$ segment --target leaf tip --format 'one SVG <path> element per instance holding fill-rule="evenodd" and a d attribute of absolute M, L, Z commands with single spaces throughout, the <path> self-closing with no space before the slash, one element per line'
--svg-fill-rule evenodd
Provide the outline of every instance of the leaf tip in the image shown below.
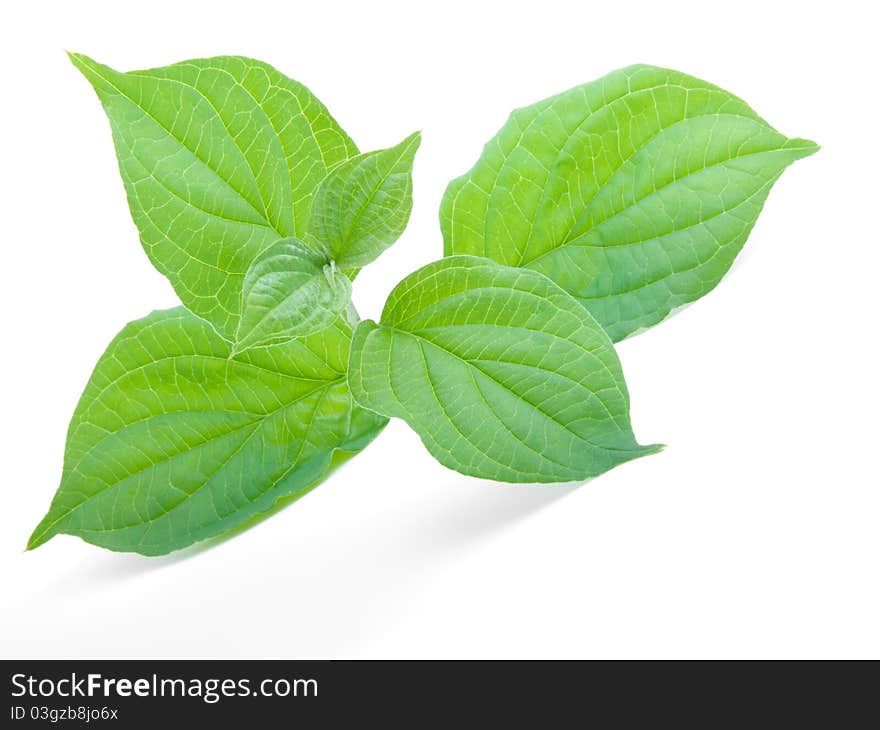
<path fill-rule="evenodd" d="M 405 138 L 400 144 L 396 146 L 396 149 L 400 151 L 401 156 L 405 157 L 410 163 L 414 160 L 415 155 L 419 148 L 421 143 L 421 130 L 417 130 Z"/>
<path fill-rule="evenodd" d="M 397 164 L 404 162 L 411 162 L 421 143 L 421 130 L 416 130 L 397 143 L 389 147 L 362 154 L 360 158 L 376 155 L 386 155 L 390 159 L 396 160 Z"/>
<path fill-rule="evenodd" d="M 814 141 L 802 138 L 793 138 L 788 140 L 788 147 L 797 151 L 800 158 L 811 156 L 820 150 L 821 146 Z"/>
<path fill-rule="evenodd" d="M 33 532 L 28 539 L 25 551 L 32 551 L 46 542 L 54 535 L 46 529 L 42 529 L 42 522 Z"/>
<path fill-rule="evenodd" d="M 75 52 L 66 51 L 69 59 L 76 68 L 89 82 L 97 90 L 98 86 L 96 86 L 101 77 L 101 71 L 102 65 L 87 55 Z"/>
<path fill-rule="evenodd" d="M 73 65 L 82 70 L 90 63 L 94 63 L 94 61 L 86 55 L 68 50 L 64 50 Z"/>

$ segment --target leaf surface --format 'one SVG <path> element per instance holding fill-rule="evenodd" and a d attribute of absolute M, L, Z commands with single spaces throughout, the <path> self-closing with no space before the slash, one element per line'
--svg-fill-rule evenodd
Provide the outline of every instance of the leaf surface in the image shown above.
<path fill-rule="evenodd" d="M 415 154 L 420 143 L 420 135 L 417 131 L 397 146 L 356 156 L 333 169 L 321 183 L 313 199 L 309 227 L 309 238 L 343 269 L 357 269 L 373 261 L 399 238 L 408 222 L 412 206 L 412 168 Z"/>
<path fill-rule="evenodd" d="M 349 364 L 349 383 L 355 399 L 366 409 L 407 420 L 439 462 L 464 474 L 509 482 L 551 482 L 580 480 L 600 474 L 618 464 L 658 449 L 637 445 L 630 426 L 628 393 L 614 348 L 604 331 L 576 300 L 538 272 L 501 266 L 486 259 L 455 255 L 426 266 L 403 280 L 389 296 L 380 323 L 362 321 L 355 330 Z"/>
<path fill-rule="evenodd" d="M 662 320 L 674 309 L 706 294 L 718 283 L 745 242 L 774 182 L 789 164 L 818 150 L 812 141 L 787 138 L 771 127 L 741 100 L 716 86 L 674 71 L 648 66 L 632 66 L 514 112 L 469 172 L 449 184 L 440 209 L 445 254 L 471 254 L 540 271 L 578 298 L 616 341 Z"/>
<path fill-rule="evenodd" d="M 240 352 L 250 348 L 282 343 L 294 338 L 315 333 L 332 324 L 347 307 L 351 296 L 351 281 L 305 243 L 294 238 L 279 240 L 257 257 L 249 268 L 244 281 L 242 296 L 242 310 L 233 351 Z"/>
<path fill-rule="evenodd" d="M 315 335 L 279 346 L 250 351 L 230 359 L 230 347 L 207 322 L 180 308 L 153 313 L 126 326 L 99 360 L 69 426 L 62 481 L 48 512 L 31 537 L 28 547 L 33 549 L 61 532 L 113 550 L 159 555 L 226 532 L 271 508 L 279 498 L 305 493 L 327 473 L 335 450 L 359 451 L 380 431 L 386 421 L 353 405 L 344 375 L 351 330 L 343 320 Z"/>
<path fill-rule="evenodd" d="M 231 340 L 236 330 L 243 277 L 254 258 L 279 238 L 304 235 L 314 190 L 330 168 L 358 153 L 357 148 L 324 107 L 306 88 L 263 63 L 238 56 L 199 59 L 150 70 L 120 73 L 85 56 L 72 53 L 71 60 L 95 88 L 109 119 L 131 212 L 147 254 L 158 270 L 168 277 L 185 306 L 210 321 L 223 336 Z"/>

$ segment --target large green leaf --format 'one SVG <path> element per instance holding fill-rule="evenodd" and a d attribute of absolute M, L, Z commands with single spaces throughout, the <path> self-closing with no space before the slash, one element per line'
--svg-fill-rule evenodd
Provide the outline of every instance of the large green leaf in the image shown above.
<path fill-rule="evenodd" d="M 95 88 L 109 119 L 131 211 L 145 249 L 154 265 L 168 277 L 186 307 L 210 321 L 228 340 L 235 334 L 242 281 L 251 261 L 278 238 L 304 235 L 313 192 L 331 167 L 358 153 L 356 147 L 317 99 L 306 88 L 263 63 L 237 56 L 194 60 L 151 70 L 122 73 L 75 53 L 70 58 Z"/>
<path fill-rule="evenodd" d="M 342 269 L 357 269 L 371 262 L 398 239 L 406 227 L 412 207 L 412 168 L 415 154 L 420 143 L 420 135 L 417 131 L 397 146 L 356 156 L 334 168 L 320 185 L 313 199 L 308 232 L 309 239 Z"/>
<path fill-rule="evenodd" d="M 351 281 L 341 272 L 336 270 L 333 262 L 326 262 L 323 256 L 298 239 L 291 238 L 278 241 L 257 257 L 251 265 L 245 277 L 242 295 L 242 309 L 233 350 L 239 352 L 250 348 L 282 343 L 293 338 L 312 334 L 330 325 L 349 305 L 351 294 Z"/>
<path fill-rule="evenodd" d="M 801 139 L 787 139 L 764 121 L 740 99 L 708 83 L 674 71 L 648 66 L 632 66 L 512 113 L 502 130 L 487 144 L 476 166 L 448 186 L 440 211 L 446 254 L 478 254 L 508 265 L 528 267 L 544 273 L 578 298 L 615 340 L 660 321 L 675 308 L 702 296 L 718 283 L 745 242 L 771 188 L 787 165 L 818 150 L 814 143 Z"/>
<path fill-rule="evenodd" d="M 444 465 L 469 475 L 511 482 L 547 482 L 579 480 L 602 473 L 618 464 L 657 450 L 637 445 L 630 426 L 628 396 L 619 362 L 609 337 L 576 300 L 538 272 L 501 266 L 484 258 L 455 256 L 430 264 L 404 279 L 391 293 L 379 324 L 366 320 L 357 326 L 350 351 L 349 380 L 353 396 L 364 408 L 406 420 L 421 437 L 429 451 Z"/>
<path fill-rule="evenodd" d="M 359 451 L 384 426 L 385 420 L 352 405 L 345 374 L 351 330 L 343 320 L 318 334 L 283 345 L 255 350 L 230 358 L 230 346 L 205 322 L 182 308 L 156 312 L 123 328 L 99 361 L 70 424 L 61 483 L 49 511 L 30 538 L 29 548 L 37 547 L 58 533 L 75 535 L 109 549 L 154 555 L 165 553 L 227 531 L 270 509 L 282 497 L 304 493 L 326 474 L 335 450 Z"/>

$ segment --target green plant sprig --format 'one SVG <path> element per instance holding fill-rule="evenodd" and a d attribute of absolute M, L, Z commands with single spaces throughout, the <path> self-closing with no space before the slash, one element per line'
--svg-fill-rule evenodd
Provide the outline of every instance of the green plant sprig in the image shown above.
<path fill-rule="evenodd" d="M 638 445 L 630 425 L 629 396 L 613 342 L 661 321 L 675 308 L 703 296 L 718 283 L 743 245 L 774 182 L 788 164 L 817 150 L 815 143 L 781 136 L 738 98 L 698 79 L 656 67 L 634 66 L 514 112 L 471 170 L 450 184 L 440 208 L 445 257 L 410 274 L 391 292 L 379 323 L 359 320 L 351 303 L 352 280 L 403 234 L 412 208 L 412 167 L 421 136 L 417 132 L 391 148 L 362 154 L 314 94 L 264 63 L 241 57 L 199 59 L 150 70 L 121 73 L 76 53 L 70 59 L 95 88 L 109 121 L 132 216 L 149 260 L 171 283 L 184 306 L 151 314 L 126 326 L 101 355 L 69 426 L 62 478 L 51 507 L 30 538 L 29 550 L 63 532 L 113 550 L 159 555 L 229 532 L 318 485 L 341 456 L 355 455 L 377 436 L 391 417 L 404 418 L 439 462 L 466 475 L 508 482 L 580 481 L 661 448 Z"/>

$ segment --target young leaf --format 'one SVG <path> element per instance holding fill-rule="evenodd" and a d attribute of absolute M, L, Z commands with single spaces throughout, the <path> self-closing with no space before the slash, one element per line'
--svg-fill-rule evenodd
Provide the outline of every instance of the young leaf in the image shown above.
<path fill-rule="evenodd" d="M 358 153 L 355 145 L 308 89 L 263 63 L 238 56 L 194 60 L 145 71 L 120 73 L 85 56 L 72 53 L 71 60 L 95 88 L 109 119 L 130 208 L 147 254 L 158 270 L 168 277 L 185 306 L 210 321 L 226 339 L 234 338 L 243 278 L 252 260 L 279 238 L 304 235 L 312 195 L 329 168 Z"/>
<path fill-rule="evenodd" d="M 380 324 L 363 320 L 354 331 L 349 364 L 349 383 L 355 400 L 372 411 L 405 419 L 421 437 L 429 451 L 444 465 L 468 475 L 510 482 L 548 482 L 580 480 L 599 474 L 623 462 L 656 451 L 658 447 L 637 445 L 630 426 L 628 396 L 618 359 L 608 336 L 576 300 L 538 272 L 501 266 L 483 258 L 455 256 L 428 265 L 403 280 L 388 298 Z"/>
<path fill-rule="evenodd" d="M 414 157 L 420 143 L 420 135 L 417 131 L 395 147 L 359 155 L 335 167 L 319 186 L 312 203 L 308 232 L 309 238 L 343 269 L 357 269 L 371 262 L 396 241 L 406 227 L 412 207 L 412 169 Z"/>
<path fill-rule="evenodd" d="M 772 128 L 740 99 L 712 85 L 677 72 L 649 66 L 633 66 L 514 112 L 470 171 L 449 185 L 440 208 L 445 254 L 473 254 L 540 271 L 578 298 L 616 341 L 662 320 L 675 308 L 703 296 L 718 283 L 742 247 L 775 180 L 789 164 L 818 150 L 814 142 L 787 138 Z"/>
<path fill-rule="evenodd" d="M 312 334 L 330 325 L 347 308 L 351 294 L 351 281 L 306 244 L 294 238 L 279 240 L 256 258 L 246 273 L 242 293 L 242 307 L 233 352 L 240 352 L 250 348 L 282 343 L 293 338 Z"/>
<path fill-rule="evenodd" d="M 336 449 L 359 450 L 383 428 L 385 420 L 353 406 L 344 377 L 351 330 L 343 320 L 318 334 L 280 346 L 254 350 L 230 360 L 229 344 L 207 323 L 182 308 L 156 312 L 125 327 L 100 359 L 76 410 L 69 429 L 62 480 L 49 511 L 32 535 L 28 547 L 35 548 L 61 532 L 110 549 L 159 555 L 227 531 L 270 509 L 279 498 L 304 493 L 326 474 Z"/>

